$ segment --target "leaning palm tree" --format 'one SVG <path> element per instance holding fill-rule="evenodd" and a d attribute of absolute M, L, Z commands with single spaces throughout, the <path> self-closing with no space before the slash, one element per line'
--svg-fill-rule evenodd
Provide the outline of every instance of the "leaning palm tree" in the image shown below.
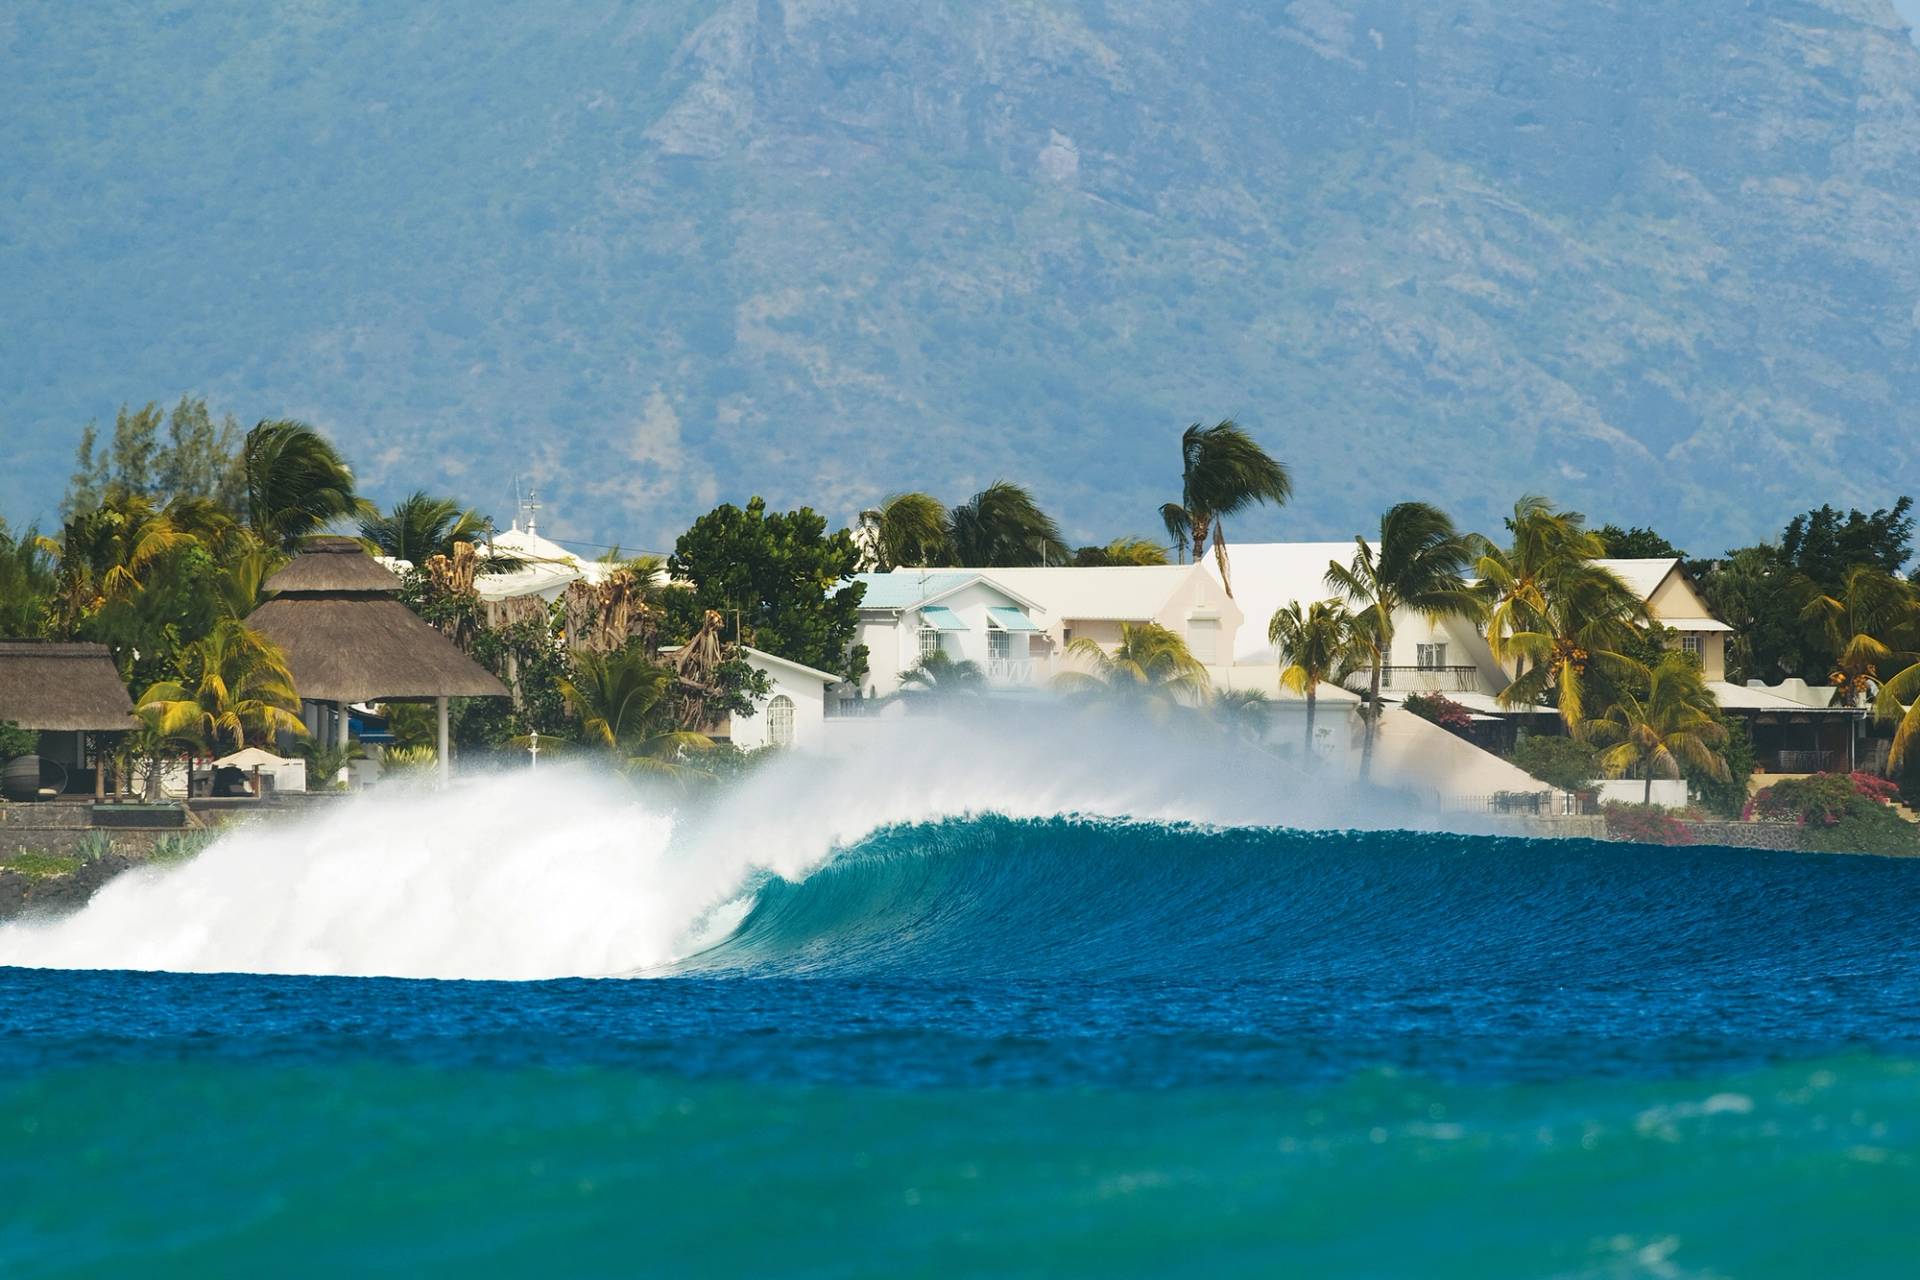
<path fill-rule="evenodd" d="M 55 638 L 72 638 L 82 623 L 112 605 L 125 604 L 141 592 L 151 571 L 174 553 L 198 545 L 193 535 L 175 527 L 166 511 L 155 507 L 145 496 L 121 493 L 94 509 L 67 520 L 59 539 L 36 538 L 35 546 L 58 561 L 57 587 L 50 614 Z"/>
<path fill-rule="evenodd" d="M 1062 540 L 1057 523 L 1039 508 L 1028 489 L 1000 480 L 951 510 L 948 519 L 948 542 L 952 563 L 969 567 L 1010 567 L 1067 563 L 1072 553 Z"/>
<path fill-rule="evenodd" d="M 1384 656 L 1391 651 L 1396 615 L 1407 609 L 1432 621 L 1450 616 L 1477 617 L 1481 606 L 1462 575 L 1474 549 L 1469 539 L 1459 533 L 1445 512 L 1424 502 L 1403 502 L 1382 515 L 1378 544 L 1356 537 L 1356 551 L 1349 565 L 1330 562 L 1325 581 L 1353 608 L 1355 637 L 1368 647 L 1370 673 L 1360 774 L 1363 780 L 1370 777 L 1380 709 L 1379 699 Z"/>
<path fill-rule="evenodd" d="M 383 513 L 371 509 L 360 517 L 359 526 L 362 538 L 374 545 L 385 556 L 423 566 L 432 555 L 452 556 L 455 542 L 478 542 L 487 528 L 487 520 L 472 509 L 462 509 L 452 499 L 431 497 L 423 490 L 416 490 Z"/>
<path fill-rule="evenodd" d="M 1730 776 L 1725 759 L 1717 749 L 1727 741 L 1728 731 L 1715 714 L 1715 703 L 1695 662 L 1678 651 L 1668 653 L 1645 674 L 1644 692 L 1624 691 L 1602 716 L 1583 722 L 1580 737 L 1602 749 L 1598 760 L 1609 777 L 1623 777 L 1638 769 L 1646 779 L 1642 804 L 1651 804 L 1651 784 L 1656 775 L 1676 779 L 1688 764 L 1723 782 Z"/>
<path fill-rule="evenodd" d="M 1206 670 L 1176 633 L 1156 623 L 1122 624 L 1119 643 L 1109 652 L 1090 637 L 1077 637 L 1066 646 L 1066 653 L 1085 662 L 1088 670 L 1057 673 L 1051 683 L 1062 692 L 1077 695 L 1107 695 L 1150 704 L 1200 706 L 1209 700 L 1210 683 Z"/>
<path fill-rule="evenodd" d="M 1305 752 L 1303 762 L 1310 766 L 1314 759 L 1314 738 L 1318 686 L 1335 680 L 1341 671 L 1348 669 L 1363 646 L 1355 632 L 1353 617 L 1340 600 L 1317 601 L 1303 610 L 1297 600 L 1275 612 L 1269 622 L 1268 639 L 1275 647 L 1280 664 L 1279 679 L 1281 686 L 1304 696 L 1306 707 Z"/>
<path fill-rule="evenodd" d="M 1196 564 L 1203 557 L 1211 541 L 1227 595 L 1232 594 L 1223 518 L 1260 503 L 1284 504 L 1291 496 L 1290 473 L 1230 418 L 1207 428 L 1195 422 L 1182 435 L 1182 495 L 1179 503 L 1162 506 L 1162 520 L 1177 544 L 1188 544 Z"/>
<path fill-rule="evenodd" d="M 1801 617 L 1821 624 L 1835 653 L 1830 679 L 1840 706 L 1861 706 L 1880 684 L 1882 671 L 1891 674 L 1920 661 L 1920 594 L 1913 584 L 1872 565 L 1849 569 L 1838 597 L 1825 594 L 1808 582 L 1800 585 L 1807 598 Z"/>
<path fill-rule="evenodd" d="M 181 676 L 152 684 L 140 701 L 140 712 L 160 735 L 213 755 L 265 741 L 280 731 L 301 735 L 307 731 L 299 716 L 300 701 L 283 655 L 276 645 L 240 622 L 221 620 L 204 639 L 184 649 L 180 658 Z"/>
<path fill-rule="evenodd" d="M 863 547 L 863 568 L 884 573 L 903 566 L 920 567 L 947 564 L 949 555 L 949 515 L 943 503 L 924 492 L 907 492 L 890 496 L 878 507 L 861 512 L 856 533 Z"/>
<path fill-rule="evenodd" d="M 696 772 L 683 763 L 687 754 L 712 749 L 713 743 L 706 735 L 671 728 L 671 700 L 676 675 L 672 669 L 651 662 L 642 649 L 636 646 L 609 653 L 580 655 L 573 676 L 556 682 L 573 711 L 583 742 L 619 761 L 626 769 L 678 778 Z"/>
<path fill-rule="evenodd" d="M 290 419 L 260 422 L 248 433 L 241 458 L 246 485 L 248 525 L 264 544 L 292 550 L 300 538 L 361 511 L 361 503 L 355 496 L 353 475 L 336 449 L 310 426 Z"/>

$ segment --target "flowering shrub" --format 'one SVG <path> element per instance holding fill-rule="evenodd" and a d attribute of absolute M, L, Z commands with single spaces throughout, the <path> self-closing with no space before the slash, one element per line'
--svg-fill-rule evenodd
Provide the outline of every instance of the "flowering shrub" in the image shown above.
<path fill-rule="evenodd" d="M 1798 824 L 1805 832 L 1805 847 L 1813 850 L 1909 854 L 1920 852 L 1920 830 L 1899 816 L 1890 806 L 1898 788 L 1872 775 L 1856 773 L 1852 775 L 1822 774 L 1779 782 L 1755 795 L 1746 812 L 1749 819 Z"/>
<path fill-rule="evenodd" d="M 1608 834 L 1613 839 L 1637 843 L 1660 845 L 1687 845 L 1693 843 L 1693 833 L 1687 825 L 1663 810 L 1651 807 L 1610 802 L 1602 810 Z"/>
<path fill-rule="evenodd" d="M 1465 707 L 1440 694 L 1426 694 L 1416 693 L 1407 695 L 1403 703 L 1405 710 L 1463 737 L 1470 731 L 1472 723 L 1471 714 Z"/>

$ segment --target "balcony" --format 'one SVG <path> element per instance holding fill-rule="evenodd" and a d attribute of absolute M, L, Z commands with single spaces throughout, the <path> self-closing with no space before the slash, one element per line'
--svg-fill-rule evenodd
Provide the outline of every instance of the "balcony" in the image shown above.
<path fill-rule="evenodd" d="M 1480 671 L 1474 666 L 1423 667 L 1415 666 L 1385 666 L 1381 673 L 1381 689 L 1402 692 L 1438 693 L 1473 692 L 1480 688 Z M 1367 672 L 1358 672 L 1348 683 L 1349 688 L 1364 692 L 1368 677 Z"/>
<path fill-rule="evenodd" d="M 992 658 L 986 665 L 986 676 L 989 683 L 999 685 L 1029 686 L 1045 682 L 1051 672 L 1052 664 L 1045 659 L 1031 658 L 1022 659 Z"/>

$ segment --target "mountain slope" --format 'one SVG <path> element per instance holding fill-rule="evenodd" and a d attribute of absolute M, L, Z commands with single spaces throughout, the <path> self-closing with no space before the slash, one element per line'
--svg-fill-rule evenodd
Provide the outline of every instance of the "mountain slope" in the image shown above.
<path fill-rule="evenodd" d="M 897 487 L 957 495 L 1000 475 L 1029 481 L 1079 535 L 1155 532 L 1154 505 L 1175 494 L 1174 433 L 1190 419 L 1236 413 L 1296 466 L 1296 507 L 1248 522 L 1242 534 L 1342 535 L 1402 496 L 1433 496 L 1482 526 L 1528 488 L 1627 522 L 1652 522 L 1701 550 L 1760 534 L 1812 500 L 1883 501 L 1920 478 L 1920 60 L 1887 0 L 1544 1 L 1537 3 L 1296 0 L 1282 9 L 1172 0 L 895 5 L 875 0 L 724 0 L 389 7 L 311 0 L 271 19 L 242 4 L 174 6 L 159 19 L 40 10 L 0 16 L 0 112 L 19 126 L 0 138 L 0 275 L 12 296 L 0 370 L 0 428 L 21 463 L 0 477 L 0 511 L 50 510 L 79 424 L 128 399 L 200 391 L 245 417 L 296 413 L 340 436 L 375 489 L 450 486 L 504 514 L 513 475 L 540 482 L 553 514 L 577 535 L 658 545 L 711 502 L 756 492 L 845 514 Z"/>

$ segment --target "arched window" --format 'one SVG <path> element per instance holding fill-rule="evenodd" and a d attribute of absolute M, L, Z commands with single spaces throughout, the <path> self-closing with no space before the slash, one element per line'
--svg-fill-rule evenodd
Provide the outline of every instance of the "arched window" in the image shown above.
<path fill-rule="evenodd" d="M 769 703 L 767 711 L 769 739 L 772 744 L 779 747 L 786 747 L 792 745 L 794 732 L 794 701 L 786 695 L 776 695 Z"/>

